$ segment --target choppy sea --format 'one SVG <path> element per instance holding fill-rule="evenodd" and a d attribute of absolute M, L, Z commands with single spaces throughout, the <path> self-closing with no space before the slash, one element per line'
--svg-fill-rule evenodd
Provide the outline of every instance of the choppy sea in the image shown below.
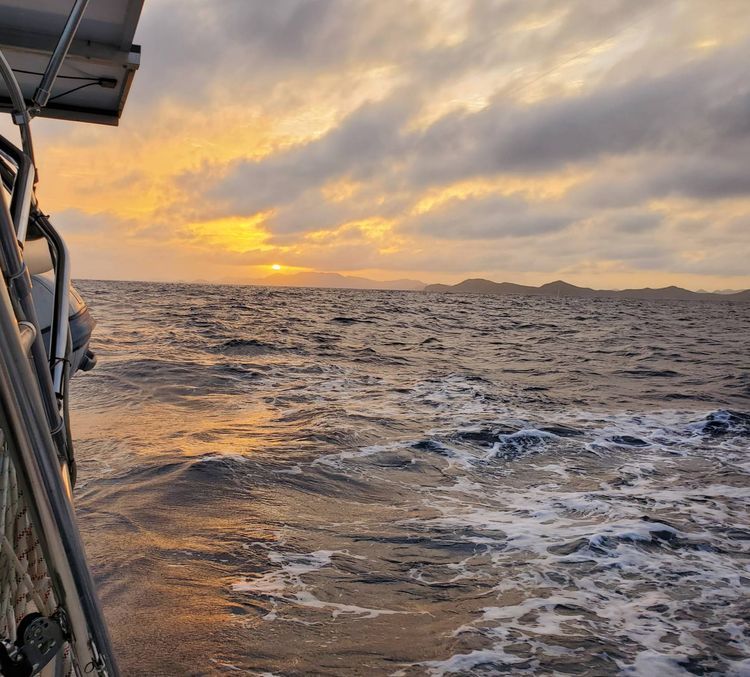
<path fill-rule="evenodd" d="M 468 296 L 415 293 L 82 281 L 78 284 L 99 323 L 92 342 L 100 364 L 73 380 L 73 420 L 79 467 L 77 505 L 80 523 L 124 675 L 659 675 L 750 675 L 750 304 Z"/>

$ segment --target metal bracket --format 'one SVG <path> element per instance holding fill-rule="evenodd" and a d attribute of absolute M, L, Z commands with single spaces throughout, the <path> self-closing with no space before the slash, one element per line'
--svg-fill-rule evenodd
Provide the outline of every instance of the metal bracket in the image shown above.
<path fill-rule="evenodd" d="M 11 115 L 13 123 L 18 126 L 20 126 L 28 124 L 32 118 L 32 114 L 30 110 L 26 109 L 22 111 L 12 111 Z"/>
<path fill-rule="evenodd" d="M 18 323 L 19 331 L 21 337 L 21 341 L 25 354 L 30 356 L 31 348 L 37 334 L 35 326 L 29 322 L 23 321 Z"/>
<path fill-rule="evenodd" d="M 18 627 L 16 643 L 0 641 L 0 671 L 4 677 L 31 677 L 39 673 L 45 666 L 51 662 L 64 646 L 65 640 L 63 629 L 59 621 L 53 616 L 47 617 L 35 612 L 24 617 Z"/>

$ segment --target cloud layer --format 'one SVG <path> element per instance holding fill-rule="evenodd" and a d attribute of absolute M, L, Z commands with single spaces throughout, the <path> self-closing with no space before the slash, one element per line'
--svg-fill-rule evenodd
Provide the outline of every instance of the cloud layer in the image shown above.
<path fill-rule="evenodd" d="M 37 123 L 45 209 L 59 212 L 78 257 L 79 276 L 245 280 L 263 276 L 269 264 L 448 281 L 479 275 L 536 283 L 559 277 L 596 286 L 678 283 L 694 287 L 750 287 L 750 179 L 746 159 L 750 150 L 750 87 L 745 72 L 750 56 L 750 7 L 744 2 L 606 0 L 602 2 L 548 0 L 532 3 L 487 0 L 380 2 L 333 0 L 278 0 L 274 2 L 166 0 L 146 4 L 138 35 L 144 59 L 119 130 L 73 127 L 46 121 Z"/>

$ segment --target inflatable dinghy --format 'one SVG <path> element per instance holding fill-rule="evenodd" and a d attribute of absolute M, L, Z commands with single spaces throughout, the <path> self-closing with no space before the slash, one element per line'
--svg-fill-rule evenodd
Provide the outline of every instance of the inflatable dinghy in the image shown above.
<path fill-rule="evenodd" d="M 31 292 L 45 348 L 49 356 L 55 301 L 55 281 L 52 259 L 47 241 L 44 237 L 26 241 L 24 249 L 26 265 L 31 275 L 32 283 Z M 66 358 L 70 363 L 71 377 L 77 370 L 88 371 L 96 365 L 96 357 L 89 348 L 89 342 L 96 323 L 84 300 L 71 283 L 69 287 L 68 298 L 69 353 Z"/>

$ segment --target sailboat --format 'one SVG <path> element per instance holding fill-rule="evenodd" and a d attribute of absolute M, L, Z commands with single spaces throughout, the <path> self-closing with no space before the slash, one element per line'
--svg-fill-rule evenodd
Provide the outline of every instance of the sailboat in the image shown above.
<path fill-rule="evenodd" d="M 88 346 L 94 322 L 85 302 L 71 284 L 71 260 L 64 240 L 37 200 L 38 169 L 35 160 L 31 130 L 33 118 L 44 117 L 84 123 L 118 124 L 140 60 L 140 48 L 132 44 L 143 2 L 137 0 L 0 0 L 0 111 L 9 114 L 19 133 L 18 145 L 0 135 L 0 266 L 4 280 L 0 287 L 0 674 L 6 677 L 25 677 L 31 675 L 118 675 L 117 664 L 76 523 L 73 501 L 76 469 L 68 411 L 70 379 L 79 370 L 93 369 L 97 359 Z"/>

